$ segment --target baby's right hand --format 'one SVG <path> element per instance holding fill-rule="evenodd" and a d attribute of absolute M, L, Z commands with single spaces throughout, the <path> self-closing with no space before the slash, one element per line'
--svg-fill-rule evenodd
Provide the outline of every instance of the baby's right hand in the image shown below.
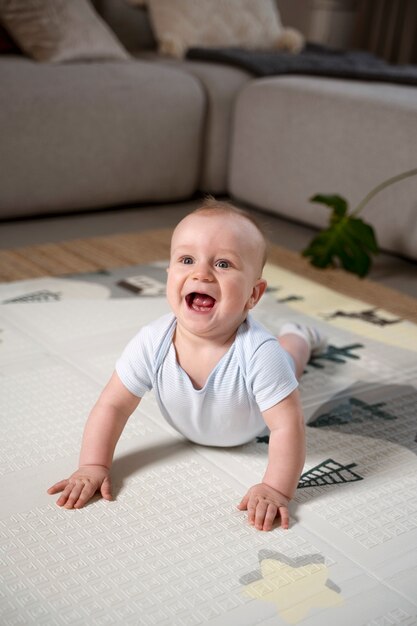
<path fill-rule="evenodd" d="M 90 465 L 86 466 L 82 466 L 67 479 L 60 481 L 49 488 L 47 492 L 52 495 L 62 491 L 62 494 L 57 501 L 57 505 L 69 509 L 73 508 L 77 509 L 81 508 L 99 491 L 104 499 L 108 500 L 112 500 L 110 474 L 108 468 L 98 465 Z"/>

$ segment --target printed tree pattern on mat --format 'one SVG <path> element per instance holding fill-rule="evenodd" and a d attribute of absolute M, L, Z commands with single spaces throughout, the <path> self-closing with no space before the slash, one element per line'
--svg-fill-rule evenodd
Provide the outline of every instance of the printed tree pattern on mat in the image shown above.
<path fill-rule="evenodd" d="M 329 362 L 344 364 L 350 359 L 359 360 L 361 357 L 352 351 L 364 348 L 364 344 L 356 343 L 354 344 L 350 344 L 346 346 L 340 347 L 329 345 L 323 353 L 317 355 L 313 355 L 307 364 L 316 368 L 322 369 L 325 366 L 320 362 L 325 361 L 331 361 Z"/>
<path fill-rule="evenodd" d="M 356 463 L 351 463 L 348 465 L 341 464 L 329 458 L 306 472 L 300 477 L 298 488 L 325 486 L 358 481 L 364 478 L 352 471 L 352 467 L 356 467 Z"/>
<path fill-rule="evenodd" d="M 334 313 L 326 317 L 327 320 L 338 318 L 346 318 L 359 320 L 364 322 L 383 327 L 389 325 L 401 323 L 402 319 L 401 318 L 387 319 L 377 314 L 377 308 L 373 308 L 355 312 L 348 312 L 340 310 L 335 311 Z"/>
<path fill-rule="evenodd" d="M 361 399 L 351 397 L 331 409 L 331 410 L 320 415 L 308 425 L 315 428 L 351 423 L 362 423 L 369 419 L 381 419 L 387 421 L 397 420 L 396 416 L 384 411 L 382 407 L 386 406 L 386 402 L 381 402 L 373 404 L 369 404 Z"/>
<path fill-rule="evenodd" d="M 377 392 L 373 392 L 372 399 L 358 397 L 361 392 L 358 386 L 354 384 L 339 397 L 335 397 L 312 415 L 307 426 L 312 428 L 368 437 L 372 440 L 385 440 L 408 449 L 417 455 L 417 442 L 415 438 L 416 422 L 417 389 L 411 385 L 380 385 Z"/>
<path fill-rule="evenodd" d="M 62 300 L 62 294 L 59 292 L 53 292 L 49 290 L 40 290 L 35 292 L 30 293 L 14 298 L 5 300 L 0 304 L 25 303 L 37 303 L 56 302 Z"/>

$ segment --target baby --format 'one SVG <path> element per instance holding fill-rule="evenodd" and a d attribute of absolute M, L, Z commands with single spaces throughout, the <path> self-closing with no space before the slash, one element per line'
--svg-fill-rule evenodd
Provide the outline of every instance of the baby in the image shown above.
<path fill-rule="evenodd" d="M 251 487 L 237 507 L 247 511 L 249 523 L 259 530 L 270 531 L 277 517 L 284 529 L 289 527 L 288 505 L 295 492 L 305 459 L 305 432 L 297 380 L 301 375 L 312 351 L 320 349 L 322 339 L 315 329 L 285 323 L 278 340 L 252 318 L 249 312 L 260 300 L 267 285 L 261 274 L 266 258 L 266 241 L 259 227 L 248 214 L 227 203 L 210 199 L 179 223 L 173 233 L 167 283 L 167 298 L 172 312 L 142 328 L 125 349 L 116 365 L 116 369 L 89 415 L 84 432 L 78 471 L 49 488 L 48 494 L 62 493 L 56 503 L 66 508 L 82 508 L 98 490 L 104 499 L 111 500 L 110 470 L 116 444 L 129 418 L 146 392 L 153 389 L 162 414 L 168 423 L 188 439 L 198 444 L 213 446 L 236 446 L 249 442 L 268 428 L 270 432 L 267 468 L 261 482 Z"/>

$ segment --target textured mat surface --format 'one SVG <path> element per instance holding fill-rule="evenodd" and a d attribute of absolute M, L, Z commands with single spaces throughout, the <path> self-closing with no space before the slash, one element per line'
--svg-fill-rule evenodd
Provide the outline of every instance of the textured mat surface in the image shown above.
<path fill-rule="evenodd" d="M 236 506 L 248 487 L 261 479 L 267 459 L 267 444 L 261 439 L 234 449 L 212 449 L 188 444 L 163 421 L 152 395 L 146 396 L 124 430 L 116 453 L 113 471 L 115 501 L 96 500 L 80 511 L 62 511 L 46 493 L 47 486 L 75 470 L 85 418 L 126 342 L 143 324 L 168 310 L 163 295 L 136 296 L 132 284 L 143 294 L 160 293 L 164 275 L 161 264 L 135 269 L 134 274 L 143 278 L 124 285 L 128 273 L 92 275 L 79 280 L 0 285 L 0 417 L 1 424 L 0 487 L 0 624 L 94 624 L 195 625 L 204 623 L 225 626 L 305 624 L 309 626 L 417 624 L 417 326 L 363 302 L 344 297 L 270 265 L 266 273 L 270 288 L 253 315 L 275 333 L 286 319 L 309 319 L 329 334 L 329 350 L 309 363 L 300 388 L 307 421 L 307 463 L 291 509 L 291 529 L 262 533 L 252 528 Z"/>

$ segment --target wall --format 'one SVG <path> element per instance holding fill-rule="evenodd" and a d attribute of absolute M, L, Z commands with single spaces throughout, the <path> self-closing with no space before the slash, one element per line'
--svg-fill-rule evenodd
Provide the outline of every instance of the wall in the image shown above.
<path fill-rule="evenodd" d="M 325 44 L 337 48 L 354 48 L 368 50 L 392 63 L 410 63 L 417 64 L 417 0 L 276 0 L 284 24 L 298 28 L 305 36 L 307 40 Z"/>
<path fill-rule="evenodd" d="M 298 28 L 305 36 L 307 40 L 328 45 L 337 48 L 348 48 L 351 41 L 356 18 L 357 0 L 276 0 L 284 24 Z"/>
<path fill-rule="evenodd" d="M 417 64 L 417 0 L 361 0 L 358 7 L 356 24 L 352 40 L 352 46 L 368 50 L 384 58 L 389 62 L 400 63 L 410 63 Z"/>

